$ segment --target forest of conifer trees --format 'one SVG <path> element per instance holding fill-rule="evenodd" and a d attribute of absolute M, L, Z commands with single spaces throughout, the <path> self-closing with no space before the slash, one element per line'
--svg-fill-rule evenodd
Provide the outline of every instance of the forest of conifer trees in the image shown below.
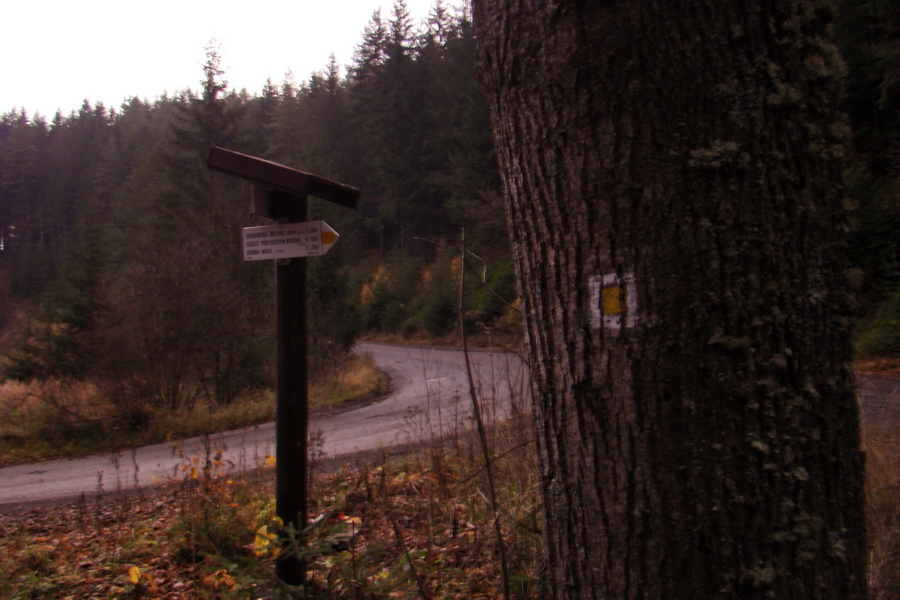
<path fill-rule="evenodd" d="M 118 384 L 110 397 L 162 397 L 172 409 L 192 402 L 197 374 L 213 378 L 217 399 L 225 403 L 258 378 L 270 331 L 270 268 L 246 264 L 240 260 L 239 228 L 258 223 L 248 216 L 250 189 L 225 177 L 210 175 L 205 162 L 213 144 L 258 156 L 362 188 L 362 203 L 355 213 L 313 203 L 310 217 L 325 219 L 341 233 L 340 251 L 311 263 L 311 330 L 319 345 L 347 346 L 358 329 L 424 329 L 440 334 L 454 327 L 456 312 L 446 247 L 466 225 L 480 252 L 498 266 L 490 274 L 508 301 L 514 298 L 514 280 L 506 256 L 506 236 L 486 109 L 474 75 L 474 40 L 469 12 L 435 4 L 426 23 L 414 24 L 403 1 L 398 1 L 389 17 L 374 12 L 344 76 L 334 60 L 299 84 L 289 74 L 281 84 L 268 83 L 258 95 L 229 88 L 216 45 L 208 47 L 199 88 L 149 102 L 135 97 L 116 109 L 86 103 L 77 111 L 48 120 L 20 110 L 0 115 L 0 259 L 5 293 L 0 326 L 11 323 L 17 305 L 28 317 L 21 341 L 7 359 L 7 376 L 24 379 L 56 376 L 95 377 Z M 497 301 L 486 297 L 482 303 L 492 318 L 501 312 Z M 360 294 L 365 292 L 369 308 L 360 307 Z M 433 276 L 422 278 L 425 264 Z"/>
<path fill-rule="evenodd" d="M 257 92 L 231 89 L 214 43 L 207 50 L 198 88 L 150 100 L 133 98 L 116 108 L 84 103 L 79 110 L 47 118 L 22 109 L 0 114 L 0 332 L 16 327 L 16 343 L 6 340 L 3 377 L 26 379 L 59 376 L 89 378 L 104 383 L 109 398 L 133 409 L 135 424 L 144 417 L 136 398 L 162 399 L 172 409 L 194 402 L 198 377 L 214 382 L 216 401 L 227 403 L 248 386 L 260 384 L 271 343 L 270 268 L 241 261 L 239 230 L 259 223 L 247 214 L 252 190 L 208 171 L 205 158 L 213 144 L 255 155 L 361 188 L 364 196 L 356 213 L 313 202 L 309 216 L 326 220 L 341 233 L 340 250 L 311 263 L 311 333 L 321 346 L 347 347 L 359 330 L 445 333 L 455 327 L 457 310 L 452 271 L 458 267 L 453 248 L 461 227 L 466 227 L 469 247 L 486 261 L 486 277 L 498 294 L 473 291 L 473 321 L 492 322 L 516 296 L 503 206 L 486 106 L 475 76 L 475 42 L 469 9 L 436 1 L 426 22 L 414 24 L 403 0 L 397 0 L 389 16 L 375 11 L 345 72 L 334 60 L 298 84 L 290 76 Z M 847 169 L 848 192 L 858 211 L 851 241 L 863 314 L 885 323 L 900 312 L 900 194 L 900 84 L 897 43 L 900 9 L 888 0 L 842 0 L 837 31 L 848 70 L 846 107 L 855 138 Z M 900 354 L 897 333 L 873 340 L 873 352 Z"/>

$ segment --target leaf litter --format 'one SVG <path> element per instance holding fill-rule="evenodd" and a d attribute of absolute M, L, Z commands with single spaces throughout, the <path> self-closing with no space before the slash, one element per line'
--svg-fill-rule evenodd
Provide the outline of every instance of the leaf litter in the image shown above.
<path fill-rule="evenodd" d="M 504 508 L 500 515 L 492 515 L 477 462 L 460 451 L 432 447 L 397 459 L 345 466 L 331 473 L 314 475 L 310 483 L 310 516 L 305 545 L 290 544 L 275 514 L 272 460 L 251 476 L 231 477 L 216 465 L 193 474 L 188 467 L 180 481 L 114 498 L 85 500 L 64 506 L 43 507 L 0 515 L 0 597 L 15 600 L 29 598 L 141 598 L 174 600 L 200 598 L 501 598 L 503 589 L 493 519 L 499 519 L 513 564 L 514 598 L 543 598 L 540 501 L 531 451 L 509 453 L 518 464 L 508 464 L 503 479 Z M 283 552 L 301 556 L 307 563 L 308 584 L 301 588 L 284 586 L 275 575 L 275 563 Z"/>

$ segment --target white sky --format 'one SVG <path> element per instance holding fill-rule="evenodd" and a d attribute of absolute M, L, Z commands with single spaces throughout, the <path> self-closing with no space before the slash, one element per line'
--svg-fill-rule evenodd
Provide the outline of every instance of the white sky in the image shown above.
<path fill-rule="evenodd" d="M 32 118 L 38 112 L 50 121 L 59 108 L 65 116 L 80 107 L 84 99 L 118 109 L 124 100 L 133 96 L 152 101 L 167 92 L 171 95 L 188 88 L 198 90 L 206 48 L 213 37 L 218 41 L 226 80 L 235 90 L 245 88 L 252 96 L 260 93 L 268 77 L 278 86 L 290 70 L 298 83 L 306 81 L 311 73 L 324 70 L 332 52 L 341 66 L 346 68 L 374 11 L 381 6 L 383 19 L 390 19 L 393 0 L 162 0 L 147 3 L 128 0 L 96 0 L 85 2 L 66 0 L 47 0 L 35 3 L 15 0 L 4 4 L 0 13 L 0 114 L 24 108 Z M 414 24 L 419 25 L 426 19 L 434 0 L 406 0 Z M 444 1 L 445 6 L 457 6 L 457 1 Z"/>

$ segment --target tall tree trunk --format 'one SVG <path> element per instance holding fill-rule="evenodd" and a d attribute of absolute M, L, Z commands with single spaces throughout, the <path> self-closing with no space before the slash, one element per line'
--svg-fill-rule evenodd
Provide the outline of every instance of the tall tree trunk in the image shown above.
<path fill-rule="evenodd" d="M 849 300 L 842 257 L 846 217 L 840 190 L 840 158 L 847 129 L 838 109 L 842 64 L 826 33 L 831 15 L 824 0 L 657 1 L 475 0 L 480 75 L 489 99 L 524 309 L 534 388 L 534 417 L 542 468 L 549 584 L 556 598 L 650 599 L 771 598 L 865 598 L 862 490 L 863 464 L 851 361 Z"/>

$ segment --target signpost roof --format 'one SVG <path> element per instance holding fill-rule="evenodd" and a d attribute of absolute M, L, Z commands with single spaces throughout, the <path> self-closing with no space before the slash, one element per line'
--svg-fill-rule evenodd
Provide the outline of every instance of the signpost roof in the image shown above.
<path fill-rule="evenodd" d="M 209 153 L 208 168 L 237 176 L 292 195 L 303 196 L 309 195 L 355 209 L 359 201 L 360 190 L 325 178 L 270 161 L 219 147 L 213 147 Z"/>

